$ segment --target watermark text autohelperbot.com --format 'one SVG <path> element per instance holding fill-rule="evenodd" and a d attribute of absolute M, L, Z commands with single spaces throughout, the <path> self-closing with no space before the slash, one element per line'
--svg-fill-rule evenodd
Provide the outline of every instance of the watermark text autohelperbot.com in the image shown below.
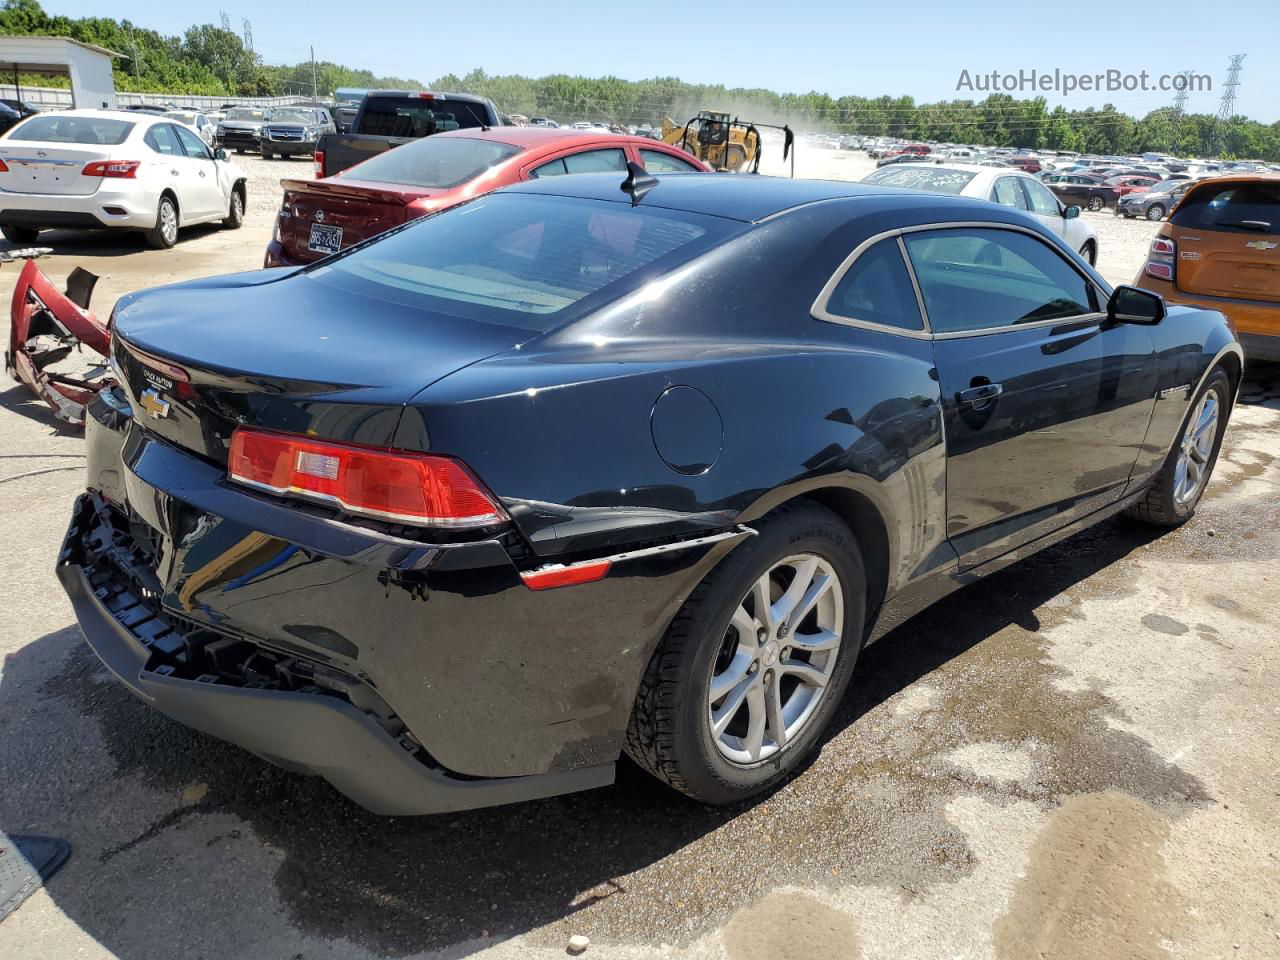
<path fill-rule="evenodd" d="M 1212 80 L 1210 76 L 1189 71 L 1175 74 L 1153 74 L 1148 71 L 1129 72 L 1113 69 L 1092 73 L 1074 73 L 1055 68 L 1052 72 L 1026 68 L 1013 72 L 992 71 L 978 72 L 962 69 L 955 90 L 977 93 L 1053 93 L 1064 97 L 1076 91 L 1105 93 L 1164 92 L 1175 93 L 1185 89 L 1188 93 L 1212 91 Z"/>

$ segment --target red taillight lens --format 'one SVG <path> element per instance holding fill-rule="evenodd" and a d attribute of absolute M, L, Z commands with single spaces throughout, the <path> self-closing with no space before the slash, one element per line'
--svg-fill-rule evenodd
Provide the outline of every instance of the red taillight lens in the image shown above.
<path fill-rule="evenodd" d="M 9 172 L 7 166 L 4 161 L 0 158 L 0 172 Z"/>
<path fill-rule="evenodd" d="M 1145 268 L 1145 272 L 1148 276 L 1169 281 L 1174 281 L 1175 269 L 1176 246 L 1173 240 L 1165 237 L 1156 237 L 1152 242 L 1147 262 Z"/>
<path fill-rule="evenodd" d="M 294 435 L 239 428 L 233 433 L 228 464 L 230 479 L 278 494 L 289 494 L 335 505 L 348 513 L 419 526 L 459 528 L 485 527 L 508 519 L 505 512 L 461 462 L 445 457 L 407 452 L 390 452 L 371 448 L 321 441 Z"/>
<path fill-rule="evenodd" d="M 140 165 L 140 161 L 100 161 L 87 164 L 81 174 L 90 177 L 125 178 L 135 178 L 137 170 Z"/>
<path fill-rule="evenodd" d="M 419 92 L 412 94 L 413 97 L 424 100 L 434 100 L 438 97 L 436 94 L 428 92 Z"/>
<path fill-rule="evenodd" d="M 325 151 L 321 150 L 316 150 L 313 155 L 314 159 L 314 176 L 319 179 L 324 177 L 324 167 Z"/>

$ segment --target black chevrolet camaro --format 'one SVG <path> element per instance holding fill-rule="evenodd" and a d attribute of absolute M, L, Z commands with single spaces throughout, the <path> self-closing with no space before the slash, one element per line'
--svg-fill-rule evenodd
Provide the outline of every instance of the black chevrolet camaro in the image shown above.
<path fill-rule="evenodd" d="M 721 804 L 773 787 L 814 749 L 851 677 L 860 649 L 944 594 L 1123 509 L 1153 524 L 1177 525 L 1192 514 L 1214 464 L 1242 372 L 1242 351 L 1220 313 L 1165 305 L 1151 293 L 1110 285 L 1033 219 L 985 201 L 858 184 L 697 175 L 568 176 L 514 187 L 391 232 L 316 264 L 178 284 L 125 297 L 115 309 L 111 360 L 120 384 L 98 395 L 87 416 L 89 474 L 57 566 L 90 646 L 128 688 L 166 714 L 293 770 L 320 775 L 370 810 L 388 814 L 432 813 L 515 801 L 609 784 L 621 753 L 691 797 Z"/>

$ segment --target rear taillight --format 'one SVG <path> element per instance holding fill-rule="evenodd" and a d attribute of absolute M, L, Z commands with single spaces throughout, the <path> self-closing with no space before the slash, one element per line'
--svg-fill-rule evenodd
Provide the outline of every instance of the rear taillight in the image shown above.
<path fill-rule="evenodd" d="M 5 172 L 9 172 L 8 168 L 4 161 L 0 158 L 0 173 Z"/>
<path fill-rule="evenodd" d="M 442 456 L 393 451 L 321 441 L 295 435 L 239 428 L 233 433 L 227 470 L 232 480 L 277 494 L 291 494 L 302 498 L 331 504 L 348 513 L 417 526 L 463 528 L 490 526 L 507 520 L 505 511 L 461 462 Z"/>
<path fill-rule="evenodd" d="M 315 150 L 313 155 L 314 161 L 314 176 L 318 179 L 324 178 L 324 168 L 325 150 Z"/>
<path fill-rule="evenodd" d="M 1149 276 L 1169 281 L 1174 281 L 1175 269 L 1176 246 L 1173 240 L 1165 237 L 1156 237 L 1152 242 L 1144 272 Z"/>
<path fill-rule="evenodd" d="M 135 178 L 141 161 L 99 161 L 87 164 L 81 173 L 86 177 Z"/>

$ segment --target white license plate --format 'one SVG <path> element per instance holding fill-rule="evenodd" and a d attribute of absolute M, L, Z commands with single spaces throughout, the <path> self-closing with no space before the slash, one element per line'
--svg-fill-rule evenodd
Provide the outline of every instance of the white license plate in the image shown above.
<path fill-rule="evenodd" d="M 312 224 L 310 231 L 308 248 L 312 251 L 325 254 L 335 254 L 340 251 L 343 232 L 341 227 L 318 224 Z"/>

